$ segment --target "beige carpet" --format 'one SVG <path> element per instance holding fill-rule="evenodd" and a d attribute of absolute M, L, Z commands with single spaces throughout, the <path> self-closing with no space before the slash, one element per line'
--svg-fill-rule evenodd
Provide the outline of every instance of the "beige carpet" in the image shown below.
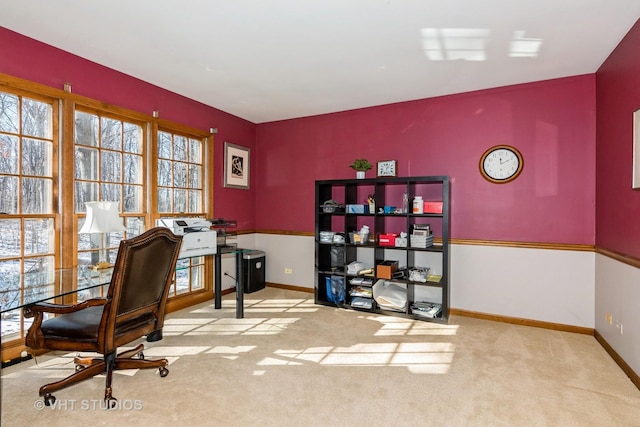
<path fill-rule="evenodd" d="M 114 376 L 114 395 L 120 403 L 116 410 L 103 410 L 104 379 L 99 377 L 56 393 L 56 406 L 43 409 L 37 391 L 42 384 L 72 373 L 71 355 L 61 353 L 43 356 L 2 371 L 1 426 L 162 425 L 228 426 L 397 426 L 640 426 L 640 393 L 593 337 L 454 316 L 449 326 L 316 306 L 312 294 L 269 288 L 246 296 L 245 319 L 235 320 L 234 295 L 225 296 L 223 310 L 214 310 L 211 302 L 168 315 L 164 340 L 148 345 L 146 357 L 165 356 L 171 358 L 170 375 L 161 379 L 155 370 L 119 373 Z"/>

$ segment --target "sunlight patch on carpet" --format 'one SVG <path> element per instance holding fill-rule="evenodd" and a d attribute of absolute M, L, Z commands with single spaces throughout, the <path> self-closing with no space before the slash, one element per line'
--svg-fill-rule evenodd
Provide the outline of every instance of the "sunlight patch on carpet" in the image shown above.
<path fill-rule="evenodd" d="M 257 346 L 233 346 L 235 347 L 227 346 L 217 346 L 207 351 L 207 353 L 214 354 L 236 354 L 247 353 L 255 349 Z"/>
<path fill-rule="evenodd" d="M 274 352 L 277 358 L 267 357 L 257 364 L 263 366 L 267 365 L 278 366 L 304 363 L 308 362 L 328 366 L 354 366 L 373 367 L 377 366 L 406 367 L 410 372 L 418 374 L 446 374 L 449 370 L 454 358 L 455 350 L 454 344 L 445 342 L 436 342 L 400 343 L 389 342 L 385 343 L 360 343 L 347 347 L 315 347 L 304 349 L 281 349 Z"/>
<path fill-rule="evenodd" d="M 375 336 L 401 336 L 405 335 L 410 336 L 426 335 L 435 336 L 452 336 L 457 334 L 459 326 L 455 325 L 440 324 L 410 319 L 382 316 L 362 316 L 366 319 L 376 321 L 382 324 L 379 330 L 376 332 Z"/>

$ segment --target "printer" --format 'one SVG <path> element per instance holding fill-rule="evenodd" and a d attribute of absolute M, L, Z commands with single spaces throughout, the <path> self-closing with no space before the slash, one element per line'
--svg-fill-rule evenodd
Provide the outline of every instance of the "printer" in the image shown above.
<path fill-rule="evenodd" d="M 184 258 L 217 254 L 217 232 L 211 229 L 211 221 L 200 218 L 164 218 L 156 220 L 156 226 L 170 228 L 174 234 L 183 236 L 182 243 L 179 255 L 179 258 Z"/>

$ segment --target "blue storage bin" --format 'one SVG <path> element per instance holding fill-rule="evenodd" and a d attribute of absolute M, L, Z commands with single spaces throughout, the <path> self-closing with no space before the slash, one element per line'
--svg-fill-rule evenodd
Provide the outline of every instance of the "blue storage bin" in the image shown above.
<path fill-rule="evenodd" d="M 345 288 L 344 277 L 336 276 L 328 276 L 325 278 L 326 284 L 327 301 L 335 303 L 343 303 L 345 299 Z"/>

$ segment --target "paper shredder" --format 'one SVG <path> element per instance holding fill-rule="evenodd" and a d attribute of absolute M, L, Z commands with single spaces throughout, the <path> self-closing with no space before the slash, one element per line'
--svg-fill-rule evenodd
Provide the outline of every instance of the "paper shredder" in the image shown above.
<path fill-rule="evenodd" d="M 265 251 L 253 250 L 248 252 L 243 252 L 243 263 L 244 293 L 251 293 L 265 288 Z"/>

